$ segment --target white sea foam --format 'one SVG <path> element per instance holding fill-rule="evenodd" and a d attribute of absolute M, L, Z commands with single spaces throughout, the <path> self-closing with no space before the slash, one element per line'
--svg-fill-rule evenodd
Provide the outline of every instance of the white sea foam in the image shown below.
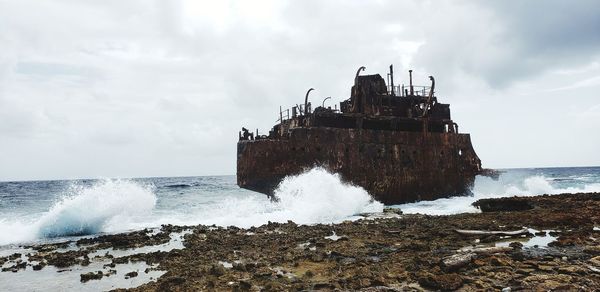
<path fill-rule="evenodd" d="M 434 215 L 444 215 L 461 213 L 466 212 L 478 212 L 480 211 L 471 205 L 475 201 L 485 198 L 493 198 L 515 196 L 527 196 L 547 194 L 573 193 L 582 192 L 600 192 L 600 183 L 592 183 L 575 186 L 553 186 L 552 179 L 539 175 L 524 177 L 514 173 L 509 174 L 502 174 L 498 181 L 487 177 L 477 177 L 475 183 L 472 196 L 456 197 L 398 205 L 397 206 L 405 213 L 418 213 Z"/>
<path fill-rule="evenodd" d="M 373 200 L 371 197 L 363 188 L 342 183 L 338 174 L 332 174 L 321 168 L 315 168 L 307 172 L 298 176 L 287 177 L 279 186 L 275 192 L 275 196 L 279 199 L 278 205 L 286 214 L 292 220 L 302 223 L 310 223 L 333 222 L 338 221 L 359 213 L 370 212 L 381 212 L 383 209 L 383 204 Z"/>
<path fill-rule="evenodd" d="M 270 222 L 286 222 L 290 220 L 299 224 L 332 223 L 354 218 L 357 214 L 367 212 L 379 212 L 383 210 L 383 204 L 374 200 L 363 188 L 355 186 L 342 182 L 338 174 L 332 174 L 322 168 L 314 168 L 300 175 L 286 177 L 280 184 L 274 193 L 276 200 L 270 200 L 263 194 L 250 193 L 237 197 L 230 197 L 206 206 L 196 213 L 185 216 L 173 216 L 167 220 L 174 224 L 215 224 L 219 226 L 231 226 L 244 227 L 257 226 Z"/>

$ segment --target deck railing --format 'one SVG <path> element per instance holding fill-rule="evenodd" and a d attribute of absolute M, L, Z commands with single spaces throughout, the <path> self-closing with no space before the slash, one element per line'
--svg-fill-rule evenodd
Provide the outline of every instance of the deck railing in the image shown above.
<path fill-rule="evenodd" d="M 305 115 L 305 111 L 303 103 L 284 110 L 280 105 L 280 108 L 279 117 L 276 121 L 276 123 L 291 119 L 292 118 L 297 117 L 295 116 Z M 311 104 L 309 101 L 308 105 L 308 109 L 310 112 L 311 108 Z"/>
<path fill-rule="evenodd" d="M 393 86 L 394 90 L 394 94 L 397 96 L 401 96 L 402 97 L 407 96 L 407 91 L 409 95 L 410 93 L 410 86 L 404 85 L 397 85 Z M 414 95 L 421 96 L 425 96 L 429 95 L 429 91 L 431 90 L 431 86 L 423 86 L 413 85 L 413 89 Z M 392 92 L 392 86 L 388 85 L 387 88 L 389 96 Z"/>

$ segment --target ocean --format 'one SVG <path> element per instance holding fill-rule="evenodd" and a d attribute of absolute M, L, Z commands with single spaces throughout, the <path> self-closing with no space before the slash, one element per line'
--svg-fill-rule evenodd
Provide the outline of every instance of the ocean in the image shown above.
<path fill-rule="evenodd" d="M 298 176 L 286 178 L 275 192 L 278 201 L 270 200 L 267 196 L 237 187 L 235 176 L 217 176 L 115 179 L 0 182 L 0 253 L 7 254 L 19 245 L 25 244 L 66 240 L 83 236 L 122 232 L 157 227 L 162 224 L 235 226 L 242 227 L 258 226 L 270 222 L 286 222 L 290 220 L 300 224 L 332 223 L 355 219 L 359 213 L 383 211 L 384 205 L 371 199 L 368 193 L 361 188 L 342 183 L 338 175 L 316 168 Z M 580 167 L 576 168 L 551 168 L 505 169 L 498 180 L 477 176 L 471 195 L 431 201 L 391 206 L 399 208 L 405 213 L 419 213 L 439 215 L 479 211 L 470 204 L 481 198 L 584 192 L 600 192 L 600 167 Z"/>

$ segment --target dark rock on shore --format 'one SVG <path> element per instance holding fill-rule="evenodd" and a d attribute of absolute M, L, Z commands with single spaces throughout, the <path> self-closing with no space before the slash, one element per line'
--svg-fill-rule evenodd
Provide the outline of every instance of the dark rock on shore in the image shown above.
<path fill-rule="evenodd" d="M 92 280 L 97 280 L 102 279 L 102 278 L 104 275 L 102 271 L 98 271 L 96 272 L 91 272 L 83 274 L 80 275 L 80 281 L 82 282 L 86 282 Z"/>
<path fill-rule="evenodd" d="M 511 198 L 489 199 L 482 199 L 477 201 L 473 203 L 473 206 L 477 207 L 483 212 L 497 212 L 502 211 L 506 212 L 511 211 L 520 211 L 529 210 L 534 208 L 530 201 L 524 198 L 516 197 Z"/>
<path fill-rule="evenodd" d="M 138 275 L 139 274 L 135 271 L 130 272 L 125 274 L 125 279 L 134 278 L 132 277 L 137 277 Z"/>

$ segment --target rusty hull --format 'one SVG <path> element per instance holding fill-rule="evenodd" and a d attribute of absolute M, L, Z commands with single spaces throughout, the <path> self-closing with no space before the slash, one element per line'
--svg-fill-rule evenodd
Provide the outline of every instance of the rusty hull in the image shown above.
<path fill-rule="evenodd" d="M 400 132 L 377 130 L 366 130 L 315 127 L 292 129 L 288 140 L 245 140 L 238 143 L 238 161 L 237 178 L 239 186 L 270 195 L 280 181 L 287 175 L 300 173 L 315 166 L 321 166 L 335 173 L 339 173 L 344 180 L 363 187 L 376 199 L 387 204 L 393 204 L 435 199 L 468 192 L 478 171 L 479 160 L 472 147 L 469 134 Z"/>

